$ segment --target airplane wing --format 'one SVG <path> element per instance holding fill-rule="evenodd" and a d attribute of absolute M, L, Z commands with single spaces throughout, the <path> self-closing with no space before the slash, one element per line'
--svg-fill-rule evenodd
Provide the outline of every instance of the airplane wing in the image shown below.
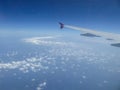
<path fill-rule="evenodd" d="M 111 41 L 111 40 L 114 41 L 111 43 L 111 46 L 116 46 L 116 47 L 120 47 L 120 34 L 110 33 L 109 32 L 102 32 L 102 31 L 98 31 L 98 30 L 91 30 L 91 29 L 82 28 L 82 27 L 76 27 L 76 26 L 66 25 L 62 23 L 59 23 L 60 24 L 60 27 L 62 30 L 63 28 L 68 28 L 73 30 L 79 30 L 82 33 L 81 36 L 86 36 L 86 37 L 102 37 L 105 38 L 107 40 Z M 114 42 L 114 43 L 113 42 Z"/>

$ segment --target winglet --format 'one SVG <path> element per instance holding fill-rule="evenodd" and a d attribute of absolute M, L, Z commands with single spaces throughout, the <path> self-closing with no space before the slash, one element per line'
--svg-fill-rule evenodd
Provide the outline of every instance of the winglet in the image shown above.
<path fill-rule="evenodd" d="M 60 22 L 59 22 L 61 30 L 63 27 L 64 29 L 64 24 Z"/>

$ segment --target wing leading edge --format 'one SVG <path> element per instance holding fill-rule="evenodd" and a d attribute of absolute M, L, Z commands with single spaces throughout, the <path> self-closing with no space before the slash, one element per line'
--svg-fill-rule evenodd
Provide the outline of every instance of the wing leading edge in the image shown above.
<path fill-rule="evenodd" d="M 62 23 L 59 23 L 60 25 L 61 30 L 63 28 L 69 28 L 69 29 L 81 31 L 83 34 L 81 34 L 82 36 L 93 37 L 102 37 L 106 39 L 107 40 L 112 41 L 110 40 L 114 41 L 114 43 L 112 42 L 111 46 L 120 47 L 120 34 L 117 34 L 106 32 L 95 30 L 88 29 L 80 27 L 73 26 L 69 25 L 66 25 Z"/>

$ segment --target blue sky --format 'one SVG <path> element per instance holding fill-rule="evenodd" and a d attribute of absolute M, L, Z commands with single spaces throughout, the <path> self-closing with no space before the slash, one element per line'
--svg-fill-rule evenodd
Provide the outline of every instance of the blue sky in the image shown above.
<path fill-rule="evenodd" d="M 41 31 L 46 30 L 51 31 L 49 30 L 54 30 L 58 29 L 58 22 L 60 21 L 66 24 L 88 28 L 97 30 L 101 30 L 111 32 L 116 32 L 120 33 L 120 25 L 119 27 L 120 19 L 120 4 L 119 0 L 0 0 L 0 29 L 3 30 L 5 29 L 10 30 L 39 30 Z"/>

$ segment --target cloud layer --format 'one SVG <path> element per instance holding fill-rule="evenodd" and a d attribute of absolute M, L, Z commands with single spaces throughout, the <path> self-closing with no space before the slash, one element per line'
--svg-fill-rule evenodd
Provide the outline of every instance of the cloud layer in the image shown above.
<path fill-rule="evenodd" d="M 31 48 L 31 52 L 27 52 L 26 50 L 26 53 L 28 53 L 28 57 L 24 54 L 22 54 L 26 57 L 21 60 L 12 60 L 8 62 L 1 62 L 0 65 L 0 70 L 12 70 L 17 69 L 20 71 L 24 72 L 25 73 L 29 73 L 27 72 L 32 71 L 34 72 L 43 70 L 45 71 L 55 69 L 59 69 L 63 71 L 65 71 L 66 68 L 63 66 L 68 66 L 69 64 L 69 68 L 75 68 L 79 69 L 81 67 L 80 64 L 80 63 L 84 62 L 88 64 L 88 65 L 93 64 L 99 65 L 98 66 L 99 69 L 103 69 L 109 71 L 115 71 L 120 72 L 119 68 L 117 67 L 110 66 L 109 63 L 113 61 L 114 58 L 116 58 L 116 56 L 114 53 L 110 55 L 109 54 L 109 53 L 98 51 L 94 50 L 94 48 L 85 47 L 85 46 L 78 44 L 74 42 L 67 42 L 64 40 L 59 40 L 59 38 L 51 36 L 46 36 L 48 37 L 35 37 L 23 39 L 24 43 L 29 43 L 33 44 L 32 48 L 34 48 L 34 44 L 35 45 L 39 46 L 33 51 Z M 3 56 L 10 58 L 16 56 L 14 55 L 19 55 L 19 53 L 18 51 L 14 51 L 10 52 L 10 51 Z M 58 64 L 59 62 L 59 66 Z"/>

